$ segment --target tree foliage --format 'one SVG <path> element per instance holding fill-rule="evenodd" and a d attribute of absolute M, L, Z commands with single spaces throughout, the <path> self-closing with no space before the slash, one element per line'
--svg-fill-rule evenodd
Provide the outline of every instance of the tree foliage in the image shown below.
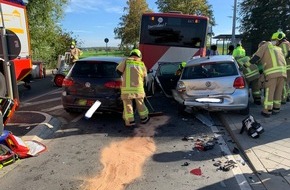
<path fill-rule="evenodd" d="M 185 14 L 190 14 L 203 15 L 209 17 L 211 25 L 215 25 L 215 20 L 213 15 L 212 6 L 208 4 L 208 1 L 206 0 L 157 0 L 156 3 L 160 12 L 180 11 Z"/>
<path fill-rule="evenodd" d="M 121 39 L 121 47 L 136 46 L 139 40 L 139 36 L 141 19 L 141 15 L 145 12 L 146 12 L 150 11 L 146 2 L 146 0 L 129 0 L 126 2 L 127 6 L 128 7 L 124 7 L 124 10 L 125 14 L 121 16 L 119 25 L 114 30 L 115 35 L 116 35 L 115 39 Z"/>
<path fill-rule="evenodd" d="M 69 0 L 51 0 L 47 1 L 39 0 L 30 0 L 26 7 L 28 16 L 29 30 L 31 39 L 32 59 L 35 60 L 41 60 L 47 63 L 56 63 L 59 54 L 63 54 L 68 48 L 72 40 L 71 33 L 64 32 L 61 28 L 58 23 L 63 17 L 64 11 L 63 7 L 67 4 Z"/>
<path fill-rule="evenodd" d="M 290 35 L 290 7 L 289 0 L 243 0 L 239 5 L 240 17 L 241 15 L 240 21 L 241 25 L 240 27 L 240 31 L 243 35 L 243 40 L 247 42 L 251 42 L 251 49 L 256 50 L 259 43 L 264 40 L 270 40 L 273 33 L 280 29 L 286 34 L 289 39 Z"/>

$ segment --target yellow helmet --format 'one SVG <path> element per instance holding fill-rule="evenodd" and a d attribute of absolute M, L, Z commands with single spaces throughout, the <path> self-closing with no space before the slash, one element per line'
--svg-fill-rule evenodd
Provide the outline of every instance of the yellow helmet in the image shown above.
<path fill-rule="evenodd" d="M 139 57 L 140 59 L 142 56 L 141 51 L 138 49 L 134 49 L 130 52 L 130 56 L 133 56 L 134 55 Z"/>
<path fill-rule="evenodd" d="M 281 31 L 277 31 L 279 32 L 276 32 L 272 35 L 271 40 L 281 40 L 287 36 Z"/>
<path fill-rule="evenodd" d="M 183 69 L 186 65 L 186 62 L 184 61 L 179 64 L 179 69 Z"/>

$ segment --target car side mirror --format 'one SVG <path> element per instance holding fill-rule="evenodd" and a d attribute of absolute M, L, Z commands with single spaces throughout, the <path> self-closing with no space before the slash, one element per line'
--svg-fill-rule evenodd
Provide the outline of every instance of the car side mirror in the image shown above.
<path fill-rule="evenodd" d="M 153 70 L 151 69 L 147 71 L 147 74 L 152 73 L 153 73 Z"/>

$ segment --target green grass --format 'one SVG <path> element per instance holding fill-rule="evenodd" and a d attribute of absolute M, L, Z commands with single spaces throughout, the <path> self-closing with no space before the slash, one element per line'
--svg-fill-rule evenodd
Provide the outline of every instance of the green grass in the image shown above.
<path fill-rule="evenodd" d="M 105 50 L 100 51 L 90 50 L 86 50 L 88 51 L 83 51 L 83 53 L 81 57 L 81 58 L 93 56 L 124 56 L 124 53 L 121 51 L 115 50 L 106 52 Z"/>

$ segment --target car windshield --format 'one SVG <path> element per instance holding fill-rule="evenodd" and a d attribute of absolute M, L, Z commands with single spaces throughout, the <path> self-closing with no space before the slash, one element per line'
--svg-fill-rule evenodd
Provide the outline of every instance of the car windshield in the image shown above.
<path fill-rule="evenodd" d="M 212 62 L 208 63 L 205 63 L 197 65 L 185 67 L 183 72 L 182 79 L 199 79 L 208 78 L 221 77 L 237 75 L 238 73 L 237 69 L 234 63 L 235 62 Z"/>
<path fill-rule="evenodd" d="M 87 78 L 85 77 L 94 78 L 117 78 L 118 76 L 115 70 L 116 70 L 117 63 L 113 62 L 93 61 L 80 61 L 76 62 L 72 70 L 71 76 L 74 77 L 82 77 Z"/>

